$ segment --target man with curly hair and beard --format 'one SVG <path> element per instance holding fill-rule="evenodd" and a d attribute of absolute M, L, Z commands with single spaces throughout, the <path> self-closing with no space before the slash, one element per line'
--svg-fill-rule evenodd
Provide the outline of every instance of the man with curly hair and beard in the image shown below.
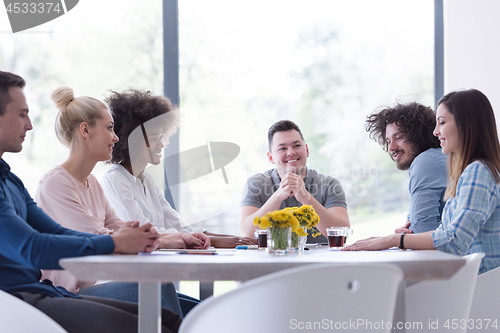
<path fill-rule="evenodd" d="M 409 170 L 409 188 L 410 200 L 409 211 L 406 224 L 402 227 L 395 230 L 396 233 L 420 233 L 436 229 L 441 224 L 441 216 L 444 205 L 443 197 L 447 186 L 447 164 L 446 155 L 441 152 L 439 140 L 432 134 L 436 124 L 436 114 L 432 109 L 415 102 L 405 104 L 397 104 L 391 108 L 387 108 L 367 116 L 366 127 L 371 139 L 377 141 L 396 163 L 396 167 L 401 170 Z"/>

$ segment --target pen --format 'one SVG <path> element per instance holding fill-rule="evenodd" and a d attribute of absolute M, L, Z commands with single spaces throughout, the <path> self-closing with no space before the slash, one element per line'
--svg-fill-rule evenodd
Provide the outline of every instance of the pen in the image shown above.
<path fill-rule="evenodd" d="M 249 249 L 258 249 L 258 245 L 240 245 L 235 247 L 237 248 L 235 249 L 240 249 L 244 250 Z"/>
<path fill-rule="evenodd" d="M 216 255 L 219 253 L 215 252 L 201 252 L 185 251 L 179 251 L 176 253 L 180 254 L 184 254 L 201 255 Z"/>

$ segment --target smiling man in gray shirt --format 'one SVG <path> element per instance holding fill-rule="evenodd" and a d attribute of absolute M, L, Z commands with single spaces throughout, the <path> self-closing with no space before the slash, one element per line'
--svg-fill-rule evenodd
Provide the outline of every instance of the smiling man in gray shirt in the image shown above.
<path fill-rule="evenodd" d="M 331 176 L 321 174 L 306 167 L 306 162 L 309 155 L 309 149 L 298 126 L 290 120 L 282 120 L 272 125 L 268 132 L 269 150 L 267 154 L 270 162 L 275 165 L 275 169 L 257 174 L 249 178 L 241 209 L 240 230 L 242 235 L 252 236 L 256 228 L 253 224 L 254 216 L 263 216 L 269 212 L 289 207 L 297 207 L 303 205 L 311 205 L 319 215 L 320 221 L 316 227 L 323 235 L 313 239 L 308 236 L 308 242 L 328 243 L 324 236 L 326 228 L 335 226 L 344 227 L 350 227 L 345 194 L 339 181 Z"/>
<path fill-rule="evenodd" d="M 391 108 L 386 108 L 367 117 L 366 124 L 366 130 L 370 133 L 370 137 L 379 143 L 395 162 L 398 169 L 403 170 L 409 170 L 409 191 L 410 199 L 409 212 L 406 224 L 402 227 L 396 229 L 396 233 L 404 232 L 409 233 L 419 233 L 434 230 L 440 225 L 444 203 L 443 198 L 447 183 L 447 164 L 446 155 L 441 152 L 440 143 L 437 137 L 432 134 L 436 124 L 436 113 L 430 108 L 414 102 L 406 104 L 398 104 Z"/>

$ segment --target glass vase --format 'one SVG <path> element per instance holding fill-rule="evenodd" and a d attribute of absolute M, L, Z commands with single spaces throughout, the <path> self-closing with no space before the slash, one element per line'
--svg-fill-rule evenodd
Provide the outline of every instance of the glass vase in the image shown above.
<path fill-rule="evenodd" d="M 293 250 L 294 249 L 298 251 L 304 251 L 304 247 L 307 240 L 307 236 L 299 236 L 294 232 L 292 232 L 292 242 L 291 246 Z M 305 233 L 307 233 L 308 232 L 306 227 L 302 227 Z"/>
<path fill-rule="evenodd" d="M 290 227 L 281 228 L 279 227 L 268 227 L 268 242 L 267 244 L 269 253 L 271 253 L 279 255 L 283 255 L 287 253 L 291 250 L 291 244 L 292 232 Z"/>

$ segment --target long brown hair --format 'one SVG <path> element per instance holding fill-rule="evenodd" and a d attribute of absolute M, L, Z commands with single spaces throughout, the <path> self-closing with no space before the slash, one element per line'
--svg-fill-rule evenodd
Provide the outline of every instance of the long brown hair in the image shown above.
<path fill-rule="evenodd" d="M 459 177 L 468 165 L 476 160 L 481 160 L 490 170 L 496 182 L 500 183 L 500 147 L 493 109 L 487 97 L 481 92 L 474 89 L 451 92 L 441 98 L 437 105 L 444 105 L 449 112 L 454 115 L 459 137 L 458 152 L 450 153 L 448 161 L 449 177 L 448 186 L 445 195 L 445 199 L 455 196 Z"/>

